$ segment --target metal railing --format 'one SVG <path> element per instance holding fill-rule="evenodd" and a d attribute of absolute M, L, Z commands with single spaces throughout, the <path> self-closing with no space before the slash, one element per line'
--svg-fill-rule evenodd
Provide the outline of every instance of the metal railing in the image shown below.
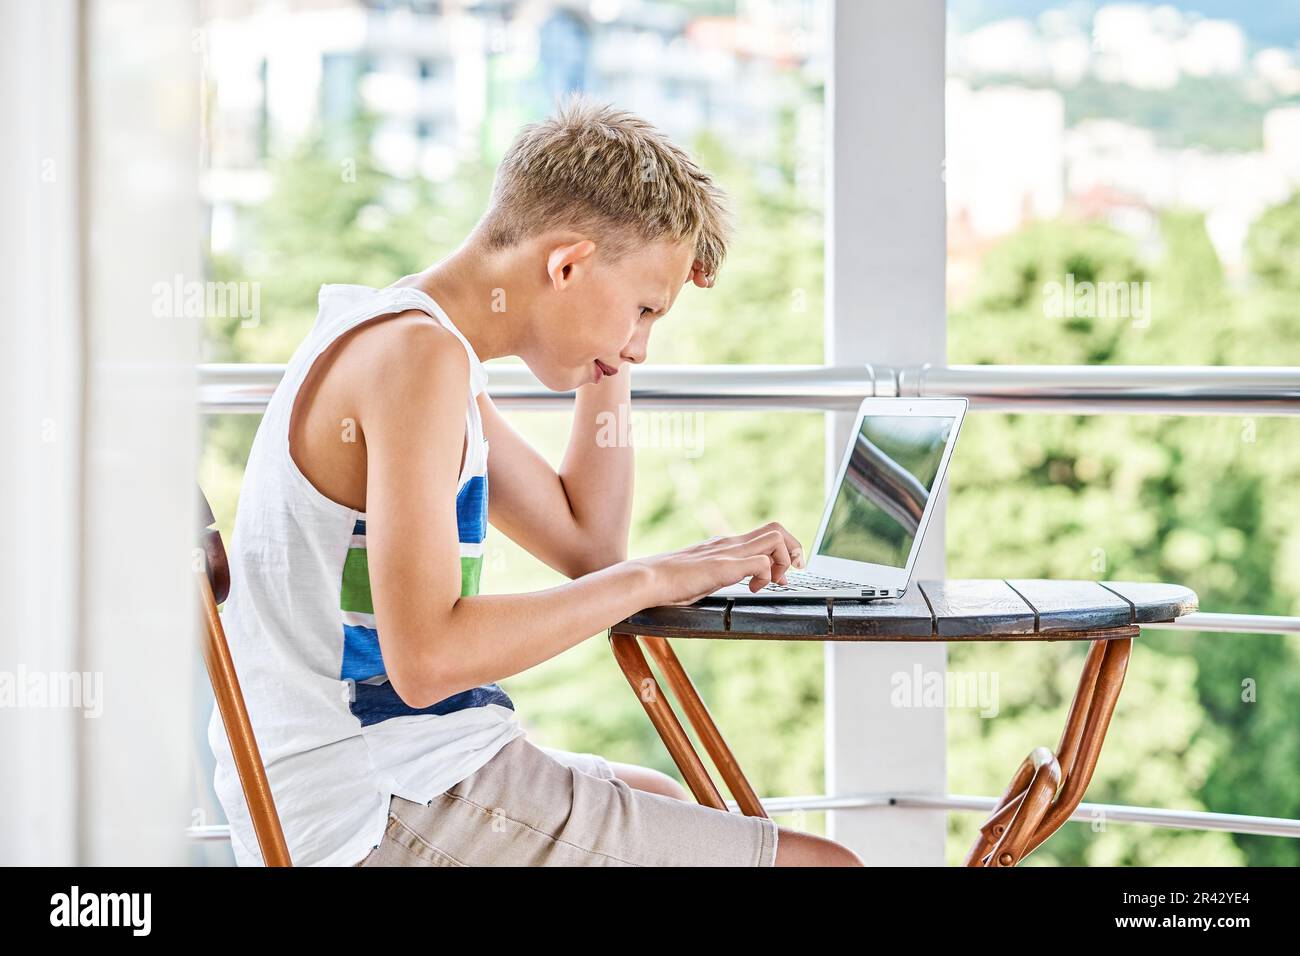
<path fill-rule="evenodd" d="M 1165 623 L 1142 624 L 1143 629 L 1162 629 L 1203 631 L 1221 633 L 1281 634 L 1300 633 L 1300 617 L 1287 616 L 1196 612 Z"/>
<path fill-rule="evenodd" d="M 638 407 L 686 407 L 698 409 L 767 409 L 853 411 L 865 397 L 967 397 L 973 410 L 1081 414 L 1196 414 L 1281 416 L 1300 415 L 1300 369 L 1280 367 L 1078 366 L 919 366 L 915 367 L 780 365 L 638 366 L 633 372 L 633 399 Z M 258 413 L 263 409 L 283 373 L 283 365 L 200 365 L 200 406 L 205 413 Z M 548 391 L 523 364 L 488 364 L 493 401 L 504 408 L 555 409 L 572 401 L 574 393 Z"/>
<path fill-rule="evenodd" d="M 1293 819 L 1187 810 L 1175 810 L 1119 805 L 1080 803 L 1068 819 L 1074 822 L 1093 823 L 1097 821 L 1142 824 L 1178 829 L 1226 832 L 1300 839 L 1300 820 Z M 943 795 L 912 794 L 818 795 L 762 798 L 764 811 L 773 816 L 798 812 L 820 812 L 834 810 L 894 807 L 989 813 L 996 808 L 999 798 L 953 794 Z M 229 827 L 225 825 L 188 827 L 187 836 L 193 842 L 224 842 L 229 840 Z M 731 812 L 740 812 L 739 804 L 727 799 L 726 804 Z"/>

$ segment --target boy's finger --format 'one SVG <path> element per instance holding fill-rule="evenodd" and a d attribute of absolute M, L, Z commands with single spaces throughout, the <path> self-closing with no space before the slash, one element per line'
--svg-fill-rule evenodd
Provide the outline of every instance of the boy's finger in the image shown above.
<path fill-rule="evenodd" d="M 755 535 L 748 543 L 751 548 L 763 548 L 763 555 L 768 564 L 767 580 L 780 583 L 785 572 L 792 564 L 784 536 L 775 529 Z"/>
<path fill-rule="evenodd" d="M 772 571 L 770 559 L 766 556 L 761 556 L 756 559 L 751 559 L 747 562 L 750 576 L 748 586 L 753 594 L 772 582 Z"/>
<path fill-rule="evenodd" d="M 772 522 L 774 530 L 778 531 L 784 540 L 787 549 L 792 560 L 792 566 L 797 567 L 803 567 L 803 548 L 799 541 L 782 525 L 778 522 Z"/>
<path fill-rule="evenodd" d="M 769 553 L 769 558 L 771 562 L 771 578 L 774 582 L 785 584 L 784 577 L 786 570 L 792 566 L 793 560 L 783 540 L 780 540 Z"/>
<path fill-rule="evenodd" d="M 761 526 L 736 537 L 739 542 L 747 542 L 770 535 L 784 544 L 786 550 L 793 556 L 797 550 L 802 556 L 803 548 L 799 541 L 778 522 L 771 522 L 767 525 Z"/>
<path fill-rule="evenodd" d="M 771 559 L 766 555 L 751 555 L 747 556 L 727 559 L 730 569 L 728 576 L 731 581 L 738 583 L 748 578 L 748 586 L 752 592 L 760 589 L 772 581 L 771 568 Z"/>

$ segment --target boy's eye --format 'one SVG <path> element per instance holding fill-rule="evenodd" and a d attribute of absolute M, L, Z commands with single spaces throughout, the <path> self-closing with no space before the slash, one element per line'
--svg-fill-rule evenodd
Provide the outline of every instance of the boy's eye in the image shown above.
<path fill-rule="evenodd" d="M 651 307 L 641 307 L 640 311 L 640 315 L 643 317 L 649 313 L 651 313 L 655 310 Z"/>

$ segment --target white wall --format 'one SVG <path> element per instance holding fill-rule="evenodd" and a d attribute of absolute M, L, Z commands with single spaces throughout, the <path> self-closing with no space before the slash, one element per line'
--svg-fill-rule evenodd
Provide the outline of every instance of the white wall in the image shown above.
<path fill-rule="evenodd" d="M 27 687 L 26 672 L 45 675 L 78 669 L 78 512 L 81 480 L 79 262 L 75 103 L 77 84 L 75 2 L 65 0 L 45 4 L 3 3 L 0 12 L 0 114 L 6 146 L 0 153 L 0 188 L 7 221 L 0 233 L 0 284 L 6 291 L 6 313 L 0 320 L 0 498 L 6 505 L 5 533 L 0 539 L 0 603 L 5 621 L 0 633 L 0 705 L 0 864 L 69 863 L 76 861 L 76 747 L 81 719 L 74 710 L 18 706 L 17 692 Z"/>
<path fill-rule="evenodd" d="M 899 366 L 946 362 L 944 158 L 945 0 L 835 0 L 828 106 L 829 165 L 826 335 L 828 364 L 877 363 Z M 898 709 L 890 706 L 891 675 L 919 664 L 927 671 L 947 669 L 944 645 L 831 643 L 826 646 L 827 794 L 946 793 L 945 715 L 942 709 Z M 829 835 L 853 848 L 870 865 L 943 865 L 946 819 L 944 811 L 873 808 L 830 812 Z M 916 574 L 920 578 L 943 577 L 944 526 L 942 500 L 928 531 Z M 851 416 L 828 416 L 827 471 L 832 478 L 852 423 Z"/>

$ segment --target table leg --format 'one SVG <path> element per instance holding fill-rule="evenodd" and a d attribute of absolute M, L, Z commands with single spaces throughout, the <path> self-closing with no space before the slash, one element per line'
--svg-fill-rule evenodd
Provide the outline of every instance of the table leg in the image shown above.
<path fill-rule="evenodd" d="M 664 743 L 690 790 L 701 804 L 727 811 L 726 804 L 651 671 L 636 636 L 610 633 L 609 637 L 614 656 Z M 643 638 L 663 672 L 670 688 L 702 741 L 743 813 L 752 816 L 767 816 L 761 804 L 681 664 L 666 639 L 648 636 Z"/>
<path fill-rule="evenodd" d="M 1093 641 L 1085 663 L 1054 760 L 1058 768 L 1059 789 L 1053 784 L 1051 805 L 1041 807 L 1042 763 L 1030 765 L 1033 755 L 1024 762 L 992 814 L 981 827 L 981 832 L 965 861 L 968 866 L 1015 866 L 1049 837 L 1073 814 L 1090 783 L 1123 682 L 1132 647 L 1132 636 Z M 1135 635 L 1138 630 L 1135 626 L 1127 631 Z"/>
<path fill-rule="evenodd" d="M 1117 636 L 1092 641 L 1056 754 L 1039 746 L 1025 759 L 992 814 L 981 827 L 980 834 L 965 861 L 967 866 L 1014 866 L 1051 836 L 1075 811 L 1090 783 L 1122 685 L 1137 626 L 1113 629 Z M 613 654 L 696 799 L 702 804 L 726 811 L 726 804 L 653 674 L 636 635 L 609 633 Z M 745 815 L 766 816 L 761 804 L 666 638 L 645 636 L 648 648 Z"/>
<path fill-rule="evenodd" d="M 1027 757 L 1022 766 L 1030 769 L 1029 783 L 1019 797 L 1019 807 L 986 856 L 980 859 L 984 865 L 995 867 L 1013 867 L 1022 856 L 1021 848 L 1034 834 L 1049 810 L 1061 781 L 1060 766 L 1055 756 L 1046 747 L 1038 747 Z"/>
<path fill-rule="evenodd" d="M 724 782 L 736 801 L 742 814 L 750 816 L 767 816 L 766 812 L 717 726 L 667 640 L 661 637 L 645 636 L 643 640 L 666 678 L 674 695 L 723 778 Z"/>

